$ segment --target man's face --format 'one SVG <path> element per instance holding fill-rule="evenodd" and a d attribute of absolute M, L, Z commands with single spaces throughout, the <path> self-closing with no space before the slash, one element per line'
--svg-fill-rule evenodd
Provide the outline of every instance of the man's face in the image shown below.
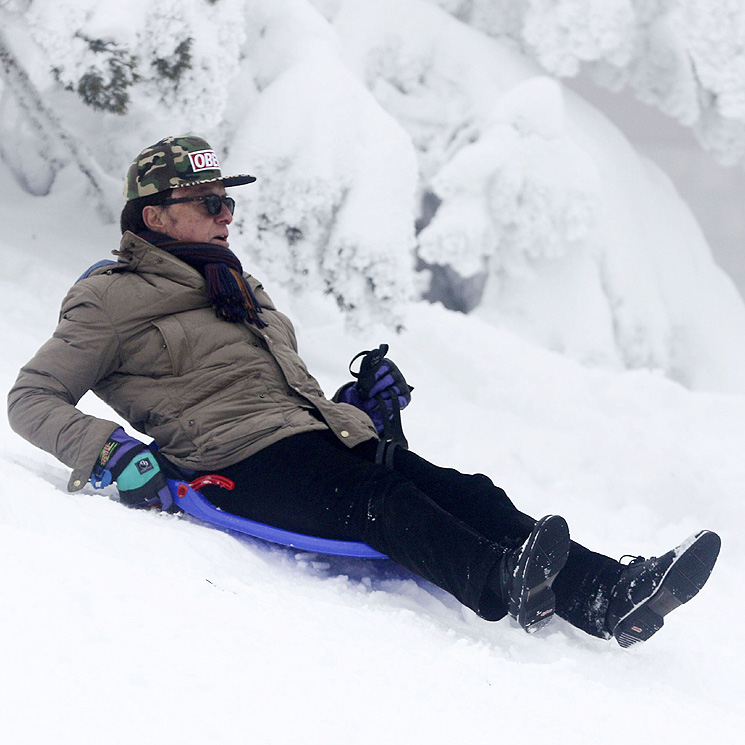
<path fill-rule="evenodd" d="M 178 241 L 205 243 L 228 247 L 228 226 L 234 219 L 224 203 L 219 214 L 213 216 L 208 213 L 206 205 L 199 201 L 193 201 L 152 208 L 145 208 L 148 212 L 143 211 L 143 216 L 150 229 L 166 234 Z M 209 194 L 226 195 L 225 187 L 219 182 L 211 183 L 179 188 L 172 191 L 171 198 L 181 198 L 201 196 Z"/>

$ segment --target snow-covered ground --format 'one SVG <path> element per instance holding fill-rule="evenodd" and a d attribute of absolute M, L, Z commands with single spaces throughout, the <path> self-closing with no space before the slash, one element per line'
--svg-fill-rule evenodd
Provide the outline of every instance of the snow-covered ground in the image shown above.
<path fill-rule="evenodd" d="M 615 372 L 589 369 L 481 320 L 420 303 L 413 306 L 400 336 L 373 326 L 355 335 L 346 331 L 333 302 L 319 296 L 311 303 L 271 287 L 276 302 L 296 319 L 302 352 L 328 392 L 346 379 L 346 364 L 355 352 L 383 342 L 417 390 L 404 422 L 412 447 L 435 462 L 485 472 L 535 516 L 554 511 L 567 517 L 575 539 L 611 555 L 662 553 L 701 527 L 715 529 L 724 538 L 720 563 L 700 596 L 668 617 L 666 627 L 646 644 L 629 650 L 584 635 L 559 620 L 532 637 L 505 621 L 491 625 L 388 562 L 328 559 L 234 537 L 176 516 L 127 510 L 94 490 L 66 494 L 67 469 L 13 435 L 4 419 L 0 424 L 0 740 L 9 743 L 174 743 L 377 743 L 528 742 L 581 743 L 730 742 L 745 728 L 742 710 L 744 642 L 738 626 L 743 613 L 745 466 L 745 396 L 690 392 L 653 371 Z M 63 175 L 51 197 L 30 199 L 2 174 L 0 258 L 0 389 L 9 389 L 19 368 L 53 330 L 59 301 L 81 270 L 116 246 L 116 228 L 100 226 L 84 193 Z M 95 414 L 102 407 L 92 398 L 84 407 Z"/>

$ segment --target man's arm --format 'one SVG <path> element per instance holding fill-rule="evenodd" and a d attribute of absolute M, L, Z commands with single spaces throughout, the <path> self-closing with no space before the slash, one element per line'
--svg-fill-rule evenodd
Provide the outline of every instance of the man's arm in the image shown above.
<path fill-rule="evenodd" d="M 74 469 L 68 488 L 73 491 L 82 488 L 88 479 L 103 445 L 119 424 L 84 414 L 76 406 L 81 397 L 99 381 L 118 367 L 119 344 L 115 329 L 104 309 L 101 300 L 86 282 L 74 286 L 63 302 L 60 322 L 52 337 L 22 369 L 8 397 L 8 416 L 11 426 L 18 434 Z"/>

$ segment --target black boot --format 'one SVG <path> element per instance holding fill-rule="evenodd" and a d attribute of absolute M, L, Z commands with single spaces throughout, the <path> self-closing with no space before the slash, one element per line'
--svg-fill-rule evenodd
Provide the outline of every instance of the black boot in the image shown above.
<path fill-rule="evenodd" d="M 555 578 L 564 566 L 568 556 L 570 545 L 569 531 L 565 520 L 561 516 L 549 515 L 537 521 L 527 540 L 519 547 L 506 551 L 500 563 L 498 572 L 500 593 L 507 606 L 508 612 L 529 633 L 536 631 L 550 621 L 555 609 L 555 597 L 551 586 Z"/>
<path fill-rule="evenodd" d="M 662 627 L 664 616 L 696 595 L 706 582 L 715 564 L 722 543 L 718 535 L 709 531 L 701 531 L 679 546 L 660 557 L 653 557 L 647 560 L 639 556 L 629 564 L 612 590 L 606 616 L 606 627 L 623 648 L 646 640 Z"/>

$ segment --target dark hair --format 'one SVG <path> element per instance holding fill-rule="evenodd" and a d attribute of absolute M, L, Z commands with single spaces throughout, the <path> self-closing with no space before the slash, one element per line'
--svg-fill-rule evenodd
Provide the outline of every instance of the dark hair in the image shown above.
<path fill-rule="evenodd" d="M 171 189 L 160 192 L 126 202 L 120 217 L 120 224 L 122 235 L 127 231 L 135 233 L 146 231 L 148 228 L 143 221 L 142 212 L 144 207 L 149 206 L 156 206 L 160 205 L 171 196 Z"/>

